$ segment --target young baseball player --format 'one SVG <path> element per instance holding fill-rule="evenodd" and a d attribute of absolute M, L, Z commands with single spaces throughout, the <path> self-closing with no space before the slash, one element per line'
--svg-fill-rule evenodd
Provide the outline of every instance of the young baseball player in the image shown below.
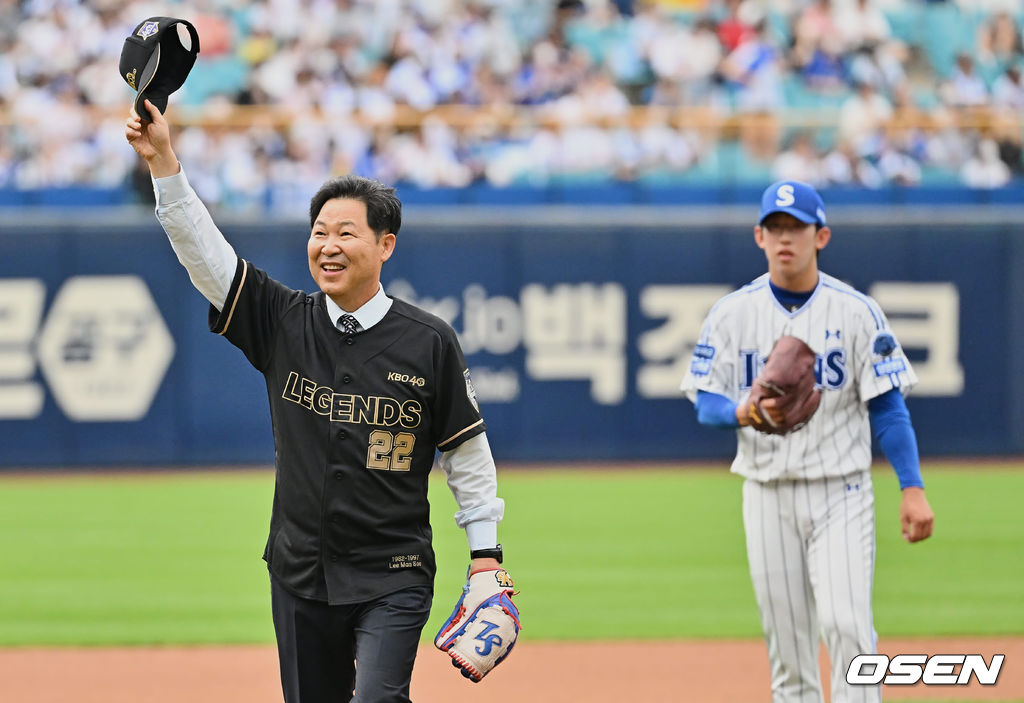
<path fill-rule="evenodd" d="M 817 257 L 831 237 L 821 197 L 809 184 L 784 180 L 765 189 L 754 239 L 767 258 L 768 272 L 718 301 L 709 313 L 681 390 L 694 402 L 699 422 L 707 427 L 736 428 L 738 448 L 731 470 L 743 477 L 743 512 L 749 567 L 768 650 L 774 703 L 809 703 L 823 701 L 818 666 L 819 638 L 823 638 L 830 655 L 832 702 L 880 701 L 880 687 L 849 686 L 846 671 L 856 654 L 877 652 L 871 602 L 875 546 L 874 505 L 871 477 L 871 430 L 897 473 L 902 494 L 900 517 L 903 536 L 909 543 L 924 540 L 932 534 L 934 515 L 924 494 L 915 436 L 904 397 L 917 378 L 876 301 L 818 269 Z M 817 361 L 808 365 L 820 394 L 820 405 L 806 424 L 785 435 L 759 431 L 783 420 L 773 398 L 752 406 L 747 399 L 775 342 L 785 335 L 809 344 Z"/>
<path fill-rule="evenodd" d="M 143 123 L 133 111 L 126 123 L 126 138 L 149 165 L 156 193 L 157 216 L 197 290 L 210 302 L 209 328 L 238 347 L 266 379 L 275 444 L 276 484 L 265 556 L 270 573 L 272 609 L 285 699 L 288 703 L 322 703 L 352 700 L 395 703 L 407 701 L 419 637 L 431 609 L 435 568 L 427 495 L 428 476 L 437 452 L 458 506 L 455 522 L 467 532 L 471 562 L 466 589 L 437 643 L 469 679 L 478 680 L 510 651 L 518 631 L 518 612 L 511 601 L 512 581 L 504 570 L 496 532 L 505 504 L 497 497 L 495 467 L 463 354 L 454 331 L 440 319 L 385 293 L 380 282 L 381 266 L 392 256 L 401 222 L 401 204 L 391 187 L 351 175 L 329 181 L 312 197 L 307 251 L 310 272 L 320 291 L 311 295 L 290 289 L 235 254 L 192 189 L 172 150 L 167 121 L 147 99 L 152 121 Z"/>

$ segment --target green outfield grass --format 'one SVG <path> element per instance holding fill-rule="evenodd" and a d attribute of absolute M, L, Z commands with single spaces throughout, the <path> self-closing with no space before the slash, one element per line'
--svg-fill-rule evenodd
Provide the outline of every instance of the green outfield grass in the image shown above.
<path fill-rule="evenodd" d="M 266 571 L 261 559 L 273 489 L 272 472 L 249 472 L 20 477 L 0 475 L 0 645 L 273 642 Z M 760 637 L 759 622 L 746 569 L 740 510 L 740 481 L 724 469 L 504 470 L 499 481 L 508 509 L 499 534 L 506 547 L 507 565 L 522 592 L 517 598 L 531 639 L 579 639 Z M 897 517 L 899 493 L 891 470 L 876 470 L 878 553 L 874 607 L 881 636 L 1024 634 L 1024 564 L 1024 526 L 1017 503 L 1024 492 L 1024 465 L 972 466 L 964 464 L 926 471 L 929 497 L 938 517 L 935 538 L 913 546 L 901 542 Z M 446 617 L 464 578 L 466 542 L 450 518 L 456 507 L 441 477 L 434 476 L 431 487 L 438 565 L 434 612 L 424 634 L 431 635 Z"/>

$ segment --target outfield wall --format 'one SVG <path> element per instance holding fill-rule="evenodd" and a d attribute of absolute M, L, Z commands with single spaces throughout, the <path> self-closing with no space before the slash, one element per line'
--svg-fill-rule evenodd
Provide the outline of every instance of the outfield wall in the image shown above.
<path fill-rule="evenodd" d="M 703 317 L 714 299 L 763 272 L 764 258 L 751 239 L 750 213 L 593 207 L 584 211 L 408 210 L 396 254 L 384 269 L 387 290 L 450 320 L 462 339 L 498 460 L 673 459 L 729 456 L 732 434 L 698 428 L 692 408 L 676 391 Z M 263 381 L 235 348 L 206 330 L 206 302 L 192 288 L 151 215 L 71 222 L 33 218 L 0 226 L 0 466 L 197 465 L 273 462 L 273 450 Z M 1024 225 L 1018 213 L 923 212 L 896 226 L 881 212 L 849 210 L 832 216 L 835 233 L 820 262 L 823 269 L 874 295 L 885 310 L 923 381 L 909 401 L 924 454 L 1002 454 L 1024 452 L 1024 382 L 1013 350 L 1024 347 Z M 239 253 L 292 286 L 308 288 L 304 224 L 222 224 Z"/>

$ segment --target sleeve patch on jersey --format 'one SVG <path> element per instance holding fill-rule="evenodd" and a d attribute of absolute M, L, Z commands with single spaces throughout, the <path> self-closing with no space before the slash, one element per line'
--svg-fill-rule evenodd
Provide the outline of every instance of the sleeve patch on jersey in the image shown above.
<path fill-rule="evenodd" d="M 469 369 L 468 368 L 464 370 L 464 375 L 467 395 L 474 408 L 479 412 L 479 407 L 474 386 L 472 382 Z"/>
<path fill-rule="evenodd" d="M 691 364 L 690 371 L 693 376 L 706 376 L 710 373 L 712 361 L 715 355 L 716 351 L 713 346 L 700 344 L 694 348 L 693 357 Z"/>
<path fill-rule="evenodd" d="M 887 332 L 882 332 L 876 336 L 873 345 L 873 353 L 878 356 L 887 357 L 891 355 L 896 349 L 898 345 L 893 335 Z"/>
<path fill-rule="evenodd" d="M 889 359 L 873 365 L 874 371 L 877 377 L 882 377 L 891 374 L 895 374 L 906 370 L 906 362 L 901 358 Z"/>

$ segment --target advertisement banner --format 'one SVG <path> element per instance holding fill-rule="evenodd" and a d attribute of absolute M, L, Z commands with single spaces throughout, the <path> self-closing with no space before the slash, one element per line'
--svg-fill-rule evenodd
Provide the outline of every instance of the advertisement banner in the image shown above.
<path fill-rule="evenodd" d="M 495 455 L 499 461 L 668 460 L 731 456 L 733 432 L 701 428 L 678 389 L 707 311 L 718 298 L 764 272 L 766 263 L 748 227 L 629 222 L 626 210 L 620 222 L 543 224 L 406 223 L 383 276 L 387 292 L 424 308 L 452 324 L 461 339 Z M 5 226 L 0 234 L 0 467 L 59 466 L 268 464 L 274 460 L 264 381 L 236 349 L 207 330 L 207 302 L 194 290 L 156 222 L 130 226 Z M 836 227 L 819 267 L 873 296 L 888 316 L 921 381 L 908 400 L 923 455 L 1015 453 L 1024 449 L 1016 424 L 1024 415 L 1019 375 L 1008 352 L 1024 342 L 1022 291 L 1014 273 L 1024 269 L 1023 233 L 1007 225 L 957 226 L 878 226 L 850 222 Z M 240 255 L 292 287 L 308 290 L 312 284 L 305 255 L 306 229 L 301 223 L 221 227 Z"/>

